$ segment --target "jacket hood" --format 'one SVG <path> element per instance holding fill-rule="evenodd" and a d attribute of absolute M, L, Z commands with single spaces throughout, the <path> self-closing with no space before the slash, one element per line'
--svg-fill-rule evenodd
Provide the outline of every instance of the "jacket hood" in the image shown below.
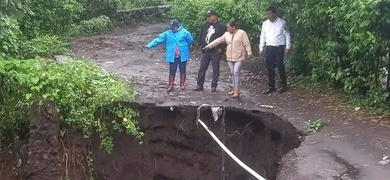
<path fill-rule="evenodd" d="M 184 29 L 184 27 L 180 24 L 178 29 L 177 32 L 178 32 Z M 177 33 L 175 32 L 173 32 L 172 29 L 168 28 L 167 29 L 167 30 L 173 33 Z"/>

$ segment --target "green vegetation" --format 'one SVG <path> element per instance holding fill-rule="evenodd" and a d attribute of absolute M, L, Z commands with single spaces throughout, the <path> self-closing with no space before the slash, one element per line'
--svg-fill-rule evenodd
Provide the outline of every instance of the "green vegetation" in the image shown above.
<path fill-rule="evenodd" d="M 308 132 L 313 133 L 320 131 L 322 128 L 328 124 L 329 123 L 322 120 L 313 120 L 315 121 L 309 120 L 308 122 L 304 122 L 306 123 Z"/>
<path fill-rule="evenodd" d="M 58 112 L 62 115 L 62 127 L 78 127 L 83 133 L 86 138 L 90 138 L 94 131 L 102 134 L 102 147 L 110 152 L 112 149 L 112 140 L 108 133 L 108 125 L 113 124 L 114 129 L 126 132 L 139 138 L 143 134 L 139 132 L 134 119 L 137 113 L 127 108 L 122 107 L 116 102 L 134 99 L 135 93 L 134 89 L 128 83 L 121 80 L 116 76 L 86 61 L 66 60 L 60 64 L 51 60 L 35 59 L 33 60 L 16 60 L 0 61 L 0 74 L 2 79 L 0 90 L 2 98 L 3 97 L 0 109 L 0 132 L 8 135 L 2 137 L 3 144 L 9 144 L 15 138 L 23 135 L 29 123 L 28 113 L 31 105 L 35 97 L 42 97 L 56 103 Z M 121 119 L 107 122 L 103 112 L 107 109 L 117 115 Z M 102 113 L 96 113 L 99 109 Z"/>
<path fill-rule="evenodd" d="M 89 0 L 72 0 L 68 1 L 56 0 L 7 0 L 1 4 L 0 23 L 1 32 L 0 33 L 0 58 L 9 59 L 10 57 L 22 59 L 35 58 L 36 56 L 45 57 L 51 57 L 56 54 L 68 53 L 68 40 L 70 36 L 99 34 L 108 32 L 112 29 L 113 24 L 109 18 L 115 14 L 116 8 L 116 2 L 108 0 L 99 1 Z"/>
<path fill-rule="evenodd" d="M 93 35 L 106 33 L 110 31 L 113 27 L 113 24 L 108 16 L 103 15 L 98 17 L 90 19 L 91 20 L 85 20 L 81 21 L 80 25 L 76 26 L 75 31 L 74 30 L 75 35 Z"/>
<path fill-rule="evenodd" d="M 233 0 L 182 0 L 175 3 L 170 16 L 178 19 L 192 32 L 197 35 L 200 25 L 205 21 L 207 9 L 216 9 L 224 23 L 233 18 L 238 22 L 240 27 L 248 32 L 254 49 L 258 49 L 258 38 L 261 26 L 261 22 L 265 20 L 265 11 L 268 6 L 273 5 L 279 9 L 279 15 L 288 22 L 292 35 L 292 53 L 288 56 L 287 63 L 290 72 L 304 81 L 312 84 L 342 89 L 355 102 L 374 107 L 378 110 L 390 112 L 390 92 L 384 88 L 386 79 L 385 69 L 390 60 L 390 0 L 344 0 L 340 1 L 328 0 L 275 1 L 269 0 L 247 0 L 243 1 Z"/>
<path fill-rule="evenodd" d="M 101 147 L 111 153 L 113 146 L 111 134 L 112 130 L 123 132 L 141 139 L 142 135 L 135 120 L 136 112 L 129 108 L 121 106 L 121 101 L 133 101 L 136 93 L 131 83 L 125 82 L 116 75 L 110 73 L 84 60 L 67 60 L 58 64 L 52 57 L 57 54 L 70 54 L 68 42 L 71 36 L 100 34 L 109 32 L 113 27 L 113 23 L 110 18 L 114 16 L 119 2 L 114 0 L 71 0 L 67 1 L 59 0 L 5 0 L 0 3 L 0 108 L 0 148 L 4 147 L 23 139 L 27 136 L 29 124 L 28 113 L 33 101 L 38 97 L 56 102 L 57 109 L 61 116 L 61 125 L 62 133 L 70 129 L 76 128 L 82 132 L 85 138 L 89 138 L 96 133 L 100 134 L 101 140 Z"/>

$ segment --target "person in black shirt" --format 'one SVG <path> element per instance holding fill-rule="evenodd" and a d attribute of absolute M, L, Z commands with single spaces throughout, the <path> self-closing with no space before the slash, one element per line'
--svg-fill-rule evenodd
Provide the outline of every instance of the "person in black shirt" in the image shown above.
<path fill-rule="evenodd" d="M 199 37 L 199 45 L 202 52 L 200 66 L 197 79 L 197 86 L 193 91 L 203 91 L 203 85 L 205 80 L 206 72 L 211 61 L 212 66 L 213 75 L 211 87 L 211 91 L 215 93 L 217 86 L 218 82 L 220 73 L 220 61 L 223 50 L 226 45 L 224 44 L 218 46 L 210 49 L 204 50 L 203 48 L 208 44 L 220 37 L 226 32 L 226 25 L 218 21 L 217 14 L 215 10 L 210 10 L 207 14 L 207 21 L 202 25 Z"/>

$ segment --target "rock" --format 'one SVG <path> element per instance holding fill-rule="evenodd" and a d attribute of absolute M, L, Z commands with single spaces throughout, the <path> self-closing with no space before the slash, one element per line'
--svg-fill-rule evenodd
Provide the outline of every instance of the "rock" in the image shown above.
<path fill-rule="evenodd" d="M 66 60 L 70 60 L 74 59 L 70 56 L 64 55 L 54 55 L 54 59 L 59 63 L 60 63 Z"/>

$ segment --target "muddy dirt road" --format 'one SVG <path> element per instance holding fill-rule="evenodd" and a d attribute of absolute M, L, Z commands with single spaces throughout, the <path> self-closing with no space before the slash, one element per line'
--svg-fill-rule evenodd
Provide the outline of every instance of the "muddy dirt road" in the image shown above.
<path fill-rule="evenodd" d="M 178 88 L 179 76 L 176 77 L 176 90 L 170 94 L 166 93 L 166 88 L 168 84 L 168 66 L 165 61 L 163 45 L 151 50 L 143 50 L 143 46 L 164 30 L 165 24 L 157 24 L 145 27 L 141 27 L 136 30 L 130 30 L 128 35 L 126 31 L 116 32 L 114 36 L 104 36 L 89 38 L 82 38 L 74 42 L 73 47 L 76 54 L 93 59 L 98 64 L 106 69 L 119 74 L 123 77 L 130 80 L 134 80 L 138 83 L 139 97 L 139 101 L 152 101 L 162 105 L 173 104 L 184 104 L 201 105 L 202 103 L 215 104 L 220 104 L 223 102 L 228 105 L 236 106 L 253 107 L 255 104 L 247 99 L 251 96 L 248 92 L 244 91 L 243 96 L 240 101 L 232 100 L 225 95 L 229 88 L 226 83 L 220 83 L 218 92 L 214 93 L 210 93 L 210 87 L 211 81 L 210 76 L 206 77 L 205 92 L 193 92 L 191 89 L 195 87 L 196 83 L 195 79 L 197 74 L 198 66 L 198 60 L 196 55 L 190 62 L 187 67 L 187 91 L 180 91 Z M 225 71 L 229 67 L 223 66 L 221 71 Z"/>
<path fill-rule="evenodd" d="M 204 103 L 229 106 L 273 112 L 286 119 L 299 129 L 306 131 L 304 121 L 322 119 L 329 121 L 329 125 L 317 133 L 308 135 L 300 148 L 290 152 L 281 163 L 281 172 L 278 178 L 282 180 L 292 179 L 296 180 L 329 179 L 366 179 L 385 180 L 390 179 L 390 163 L 384 164 L 378 164 L 386 156 L 390 156 L 390 129 L 385 118 L 363 111 L 354 112 L 354 107 L 348 106 L 343 98 L 334 98 L 338 95 L 326 96 L 300 90 L 292 86 L 288 92 L 282 95 L 278 94 L 265 95 L 259 94 L 264 87 L 266 78 L 264 71 L 264 62 L 260 60 L 246 61 L 244 67 L 244 76 L 242 95 L 240 99 L 231 99 L 225 95 L 229 87 L 229 73 L 226 61 L 221 63 L 221 81 L 218 87 L 218 92 L 210 93 L 211 73 L 211 67 L 206 78 L 205 91 L 196 93 L 192 91 L 196 84 L 195 80 L 199 64 L 198 49 L 193 49 L 193 57 L 187 67 L 187 90 L 182 91 L 177 88 L 174 92 L 167 93 L 166 89 L 168 78 L 168 66 L 164 60 L 163 46 L 150 50 L 143 50 L 143 46 L 163 31 L 166 23 L 141 26 L 133 29 L 117 30 L 111 34 L 91 37 L 80 38 L 73 41 L 72 48 L 76 55 L 88 58 L 97 64 L 108 70 L 116 73 L 129 80 L 135 80 L 139 93 L 138 101 L 155 103 L 162 106 L 183 104 L 192 105 L 200 105 Z M 274 108 L 264 108 L 260 105 L 270 105 Z"/>

